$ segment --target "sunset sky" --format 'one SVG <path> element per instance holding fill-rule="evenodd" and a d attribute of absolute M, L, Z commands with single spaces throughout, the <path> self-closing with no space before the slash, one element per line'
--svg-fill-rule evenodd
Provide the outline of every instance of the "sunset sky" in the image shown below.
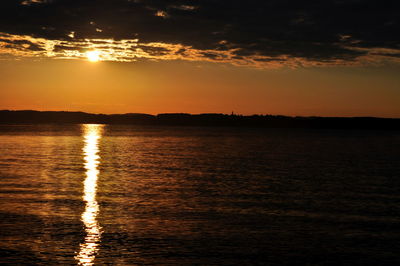
<path fill-rule="evenodd" d="M 203 113 L 275 114 L 310 116 L 363 116 L 400 117 L 400 1 L 345 0 L 309 1 L 277 0 L 266 1 L 179 0 L 1 0 L 0 8 L 0 109 L 23 110 L 51 110 L 82 111 L 96 113 L 168 113 L 172 112 Z"/>

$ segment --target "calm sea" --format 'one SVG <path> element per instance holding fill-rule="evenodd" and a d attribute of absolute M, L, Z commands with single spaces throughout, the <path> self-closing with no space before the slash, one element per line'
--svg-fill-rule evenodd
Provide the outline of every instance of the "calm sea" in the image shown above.
<path fill-rule="evenodd" d="M 0 263 L 6 264 L 77 265 L 288 265 L 400 265 L 400 131 L 360 131 L 256 129 L 87 125 L 4 125 L 0 127 Z"/>

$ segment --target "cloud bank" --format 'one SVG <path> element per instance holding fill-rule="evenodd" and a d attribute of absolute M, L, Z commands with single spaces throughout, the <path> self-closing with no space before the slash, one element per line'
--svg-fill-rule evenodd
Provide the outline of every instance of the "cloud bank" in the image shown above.
<path fill-rule="evenodd" d="M 43 57 L 81 59 L 85 57 L 85 52 L 91 49 L 100 50 L 102 60 L 129 62 L 139 60 L 183 60 L 219 62 L 258 67 L 330 65 L 377 64 L 388 62 L 400 62 L 400 26 L 398 13 L 400 2 L 396 1 L 356 0 L 297 1 L 289 0 L 249 1 L 193 0 L 82 0 L 78 1 L 66 0 L 1 0 L 0 5 L 0 53 L 2 58 L 17 57 Z"/>

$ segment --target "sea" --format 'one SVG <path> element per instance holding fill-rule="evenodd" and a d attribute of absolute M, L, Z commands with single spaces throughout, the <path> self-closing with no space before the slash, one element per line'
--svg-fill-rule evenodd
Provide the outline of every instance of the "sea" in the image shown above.
<path fill-rule="evenodd" d="M 0 264 L 5 265 L 400 265 L 400 131 L 358 130 L 227 128 L 221 127 L 193 127 L 81 124 L 46 125 L 0 125 Z"/>

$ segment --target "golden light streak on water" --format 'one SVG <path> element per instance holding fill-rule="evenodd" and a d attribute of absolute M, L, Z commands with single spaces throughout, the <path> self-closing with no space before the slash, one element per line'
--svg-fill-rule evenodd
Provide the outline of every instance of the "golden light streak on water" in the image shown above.
<path fill-rule="evenodd" d="M 97 183 L 99 171 L 98 166 L 100 162 L 99 149 L 99 141 L 101 137 L 104 125 L 90 124 L 84 124 L 82 128 L 84 136 L 84 142 L 85 144 L 83 149 L 84 161 L 84 166 L 86 170 L 86 177 L 84 181 L 84 192 L 83 199 L 86 203 L 85 211 L 82 214 L 81 218 L 85 226 L 86 236 L 84 242 L 80 246 L 79 254 L 75 257 L 78 261 L 78 265 L 93 265 L 99 246 L 101 239 L 101 228 L 97 220 L 97 218 L 99 211 L 99 205 L 96 199 Z"/>

